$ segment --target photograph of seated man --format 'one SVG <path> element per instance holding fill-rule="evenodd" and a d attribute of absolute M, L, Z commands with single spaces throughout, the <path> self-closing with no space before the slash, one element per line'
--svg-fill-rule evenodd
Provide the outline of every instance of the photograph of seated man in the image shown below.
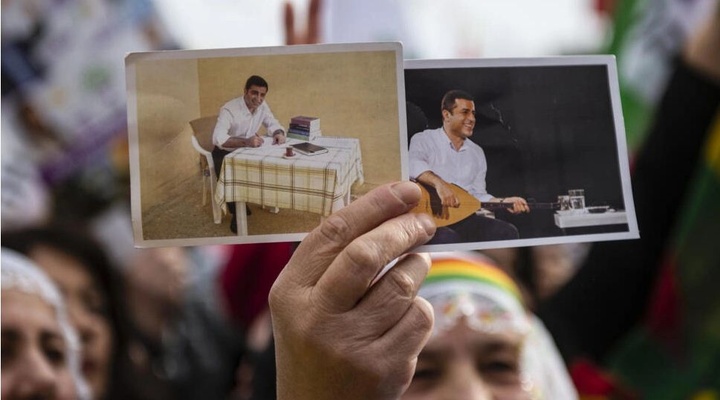
<path fill-rule="evenodd" d="M 243 96 L 231 100 L 224 104 L 219 112 L 217 123 L 213 132 L 213 142 L 215 146 L 212 153 L 216 175 L 219 177 L 224 157 L 235 149 L 243 147 L 259 147 L 264 143 L 265 139 L 260 133 L 261 126 L 266 128 L 266 137 L 272 137 L 272 144 L 283 144 L 286 140 L 285 130 L 274 116 L 269 105 L 264 101 L 269 89 L 267 81 L 260 76 L 252 75 L 246 80 Z M 230 229 L 233 233 L 237 233 L 234 202 L 228 202 L 228 210 L 232 216 Z"/>
<path fill-rule="evenodd" d="M 465 191 L 478 201 L 468 201 L 477 205 L 471 209 L 468 216 L 449 225 L 440 227 L 430 244 L 519 239 L 518 229 L 509 222 L 476 214 L 481 204 L 501 203 L 503 208 L 514 214 L 527 213 L 530 209 L 526 200 L 518 196 L 499 198 L 487 192 L 485 179 L 488 167 L 484 151 L 479 145 L 468 139 L 473 135 L 476 121 L 474 99 L 470 94 L 461 90 L 451 90 L 444 95 L 441 103 L 442 127 L 435 129 L 427 129 L 412 136 L 409 149 L 409 158 L 410 178 L 423 185 L 428 191 L 434 190 L 441 202 L 442 212 L 435 218 L 448 219 L 453 208 L 457 209 L 462 206 L 461 197 Z"/>

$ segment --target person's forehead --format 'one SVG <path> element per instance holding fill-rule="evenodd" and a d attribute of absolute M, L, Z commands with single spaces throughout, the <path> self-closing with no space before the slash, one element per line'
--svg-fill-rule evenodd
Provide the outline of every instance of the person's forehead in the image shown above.
<path fill-rule="evenodd" d="M 44 300 L 38 294 L 28 293 L 15 289 L 3 289 L 1 297 L 2 305 L 2 330 L 12 329 L 17 330 L 40 330 L 59 335 L 59 328 L 53 307 Z"/>
<path fill-rule="evenodd" d="M 471 328 L 464 322 L 460 322 L 453 328 L 436 336 L 429 341 L 421 354 L 442 354 L 451 355 L 454 351 L 468 353 L 489 353 L 501 351 L 519 351 L 522 346 L 525 336 L 517 332 L 510 331 L 502 332 L 483 332 Z"/>
<path fill-rule="evenodd" d="M 267 93 L 267 88 L 262 86 L 252 85 L 248 88 L 248 92 L 258 92 L 262 94 L 265 93 Z"/>
<path fill-rule="evenodd" d="M 462 109 L 467 109 L 474 110 L 475 108 L 474 101 L 466 99 L 457 98 L 456 100 L 455 98 L 455 104 L 457 108 Z"/>
<path fill-rule="evenodd" d="M 90 267 L 84 264 L 79 260 L 72 256 L 54 248 L 49 246 L 40 245 L 32 249 L 30 253 L 30 258 L 37 263 L 56 284 L 64 292 L 91 288 L 95 288 L 95 282 L 89 270 Z"/>

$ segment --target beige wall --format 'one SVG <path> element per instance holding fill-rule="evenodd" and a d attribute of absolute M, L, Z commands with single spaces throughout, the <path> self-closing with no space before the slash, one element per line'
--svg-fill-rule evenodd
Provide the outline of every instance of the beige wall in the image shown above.
<path fill-rule="evenodd" d="M 398 104 L 395 57 L 394 51 L 378 52 L 305 54 L 202 59 L 198 61 L 200 109 L 203 116 L 217 114 L 221 106 L 229 100 L 242 95 L 245 82 L 250 75 L 260 75 L 269 82 L 269 91 L 266 100 L 280 123 L 287 128 L 290 118 L 299 114 L 320 117 L 323 135 L 360 138 L 366 183 L 378 184 L 400 179 Z"/>
<path fill-rule="evenodd" d="M 146 211 L 149 207 L 158 205 L 169 200 L 180 185 L 198 172 L 198 155 L 191 145 L 187 123 L 200 115 L 199 100 L 197 60 L 192 59 L 186 60 L 149 60 L 136 63 L 137 104 L 141 192 L 142 209 Z"/>
<path fill-rule="evenodd" d="M 299 114 L 320 117 L 323 135 L 360 138 L 366 184 L 375 185 L 401 179 L 396 63 L 395 51 L 377 52 L 303 54 L 202 58 L 153 57 L 134 62 L 136 85 L 141 205 L 144 227 L 157 222 L 151 217 L 180 201 L 188 201 L 184 195 L 197 190 L 198 172 L 198 156 L 191 144 L 188 121 L 203 116 L 216 115 L 224 102 L 242 95 L 245 80 L 252 74 L 262 75 L 269 83 L 270 89 L 267 100 L 278 120 L 287 128 L 290 118 Z M 196 217 L 209 224 L 208 205 Z M 201 193 L 197 193 L 198 208 L 201 201 Z"/>

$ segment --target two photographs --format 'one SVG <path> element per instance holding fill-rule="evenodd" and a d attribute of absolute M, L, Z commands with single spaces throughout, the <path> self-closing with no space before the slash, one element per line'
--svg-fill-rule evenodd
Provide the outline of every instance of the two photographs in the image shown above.
<path fill-rule="evenodd" d="M 414 211 L 431 214 L 440 228 L 434 239 L 420 249 L 476 249 L 632 238 L 639 237 L 632 198 L 614 58 L 601 56 L 510 59 L 403 60 L 400 43 L 368 43 L 360 44 L 294 46 L 265 48 L 134 53 L 127 58 L 133 218 L 136 245 L 143 246 L 299 241 L 326 217 L 383 183 L 411 179 L 420 185 L 424 198 Z"/>

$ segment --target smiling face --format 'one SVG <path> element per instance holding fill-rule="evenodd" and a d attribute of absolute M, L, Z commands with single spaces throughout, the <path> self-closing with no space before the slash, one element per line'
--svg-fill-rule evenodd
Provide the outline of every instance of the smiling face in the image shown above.
<path fill-rule="evenodd" d="M 465 99 L 456 99 L 455 104 L 451 111 L 446 109 L 442 110 L 443 120 L 443 125 L 445 132 L 453 138 L 466 139 L 472 136 L 476 120 L 475 115 L 475 106 L 473 101 Z"/>
<path fill-rule="evenodd" d="M 260 86 L 255 85 L 251 85 L 248 89 L 245 90 L 243 98 L 248 108 L 253 113 L 264 101 L 268 91 L 268 88 Z"/>
<path fill-rule="evenodd" d="M 81 341 L 82 353 L 81 367 L 83 375 L 93 392 L 101 398 L 106 391 L 109 378 L 112 351 L 114 339 L 108 314 L 107 300 L 88 271 L 87 267 L 74 258 L 58 250 L 40 245 L 31 251 L 30 258 L 36 262 L 56 284 L 62 293 L 66 303 L 70 320 L 77 331 Z"/>
<path fill-rule="evenodd" d="M 410 386 L 402 398 L 404 400 L 416 400 L 467 399 L 474 400 L 489 399 L 528 400 L 532 398 L 522 378 L 520 365 L 523 336 L 517 333 L 488 333 L 471 329 L 464 321 L 460 321 L 455 327 L 431 339 L 419 355 L 415 374 Z"/>
<path fill-rule="evenodd" d="M 0 347 L 2 353 L 1 372 L 2 399 L 29 399 L 33 398 L 52 399 L 72 399 L 76 397 L 75 384 L 69 369 L 67 359 L 69 350 L 52 307 L 37 295 L 25 293 L 14 289 L 4 289 L 2 293 L 2 343 Z"/>

